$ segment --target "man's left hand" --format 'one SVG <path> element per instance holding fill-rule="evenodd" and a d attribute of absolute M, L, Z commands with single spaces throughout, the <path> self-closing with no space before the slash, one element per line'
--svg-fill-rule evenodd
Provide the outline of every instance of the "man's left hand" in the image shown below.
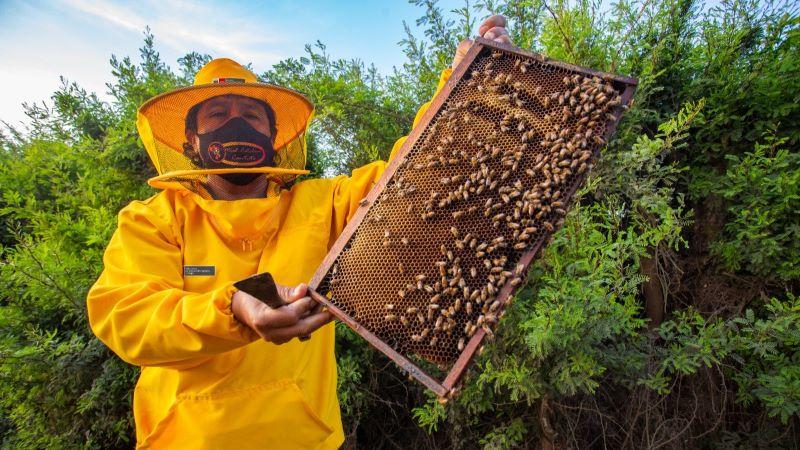
<path fill-rule="evenodd" d="M 478 36 L 498 42 L 508 44 L 512 44 L 506 28 L 507 22 L 503 15 L 493 15 L 483 21 L 478 30 Z M 473 42 L 470 38 L 460 42 L 456 50 L 452 65 L 453 69 L 459 64 L 466 54 Z"/>

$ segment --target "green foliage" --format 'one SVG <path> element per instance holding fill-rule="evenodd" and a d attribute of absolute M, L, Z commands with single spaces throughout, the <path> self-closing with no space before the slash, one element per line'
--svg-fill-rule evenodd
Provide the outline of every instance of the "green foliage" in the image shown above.
<path fill-rule="evenodd" d="M 667 344 L 658 349 L 660 360 L 658 368 L 639 382 L 662 394 L 666 394 L 671 389 L 667 386 L 675 376 L 695 374 L 702 367 L 710 367 L 714 364 L 718 364 L 728 354 L 728 337 L 719 321 L 707 322 L 702 316 L 691 311 L 679 311 L 673 320 L 664 323 L 658 330 L 659 335 Z"/>
<path fill-rule="evenodd" d="M 800 298 L 790 293 L 785 300 L 774 298 L 764 305 L 764 315 L 760 318 L 753 309 L 746 310 L 744 315 L 733 319 L 730 324 L 737 353 L 734 359 L 740 366 L 731 377 L 738 383 L 737 400 L 747 406 L 757 400 L 763 403 L 770 416 L 779 416 L 782 423 L 787 424 L 792 416 L 797 416 L 800 410 Z"/>
<path fill-rule="evenodd" d="M 799 202 L 800 162 L 800 22 L 796 5 L 771 1 L 727 0 L 710 5 L 689 0 L 622 1 L 609 4 L 592 1 L 486 0 L 444 12 L 435 0 L 412 0 L 420 9 L 421 37 L 409 31 L 399 44 L 407 62 L 386 75 L 361 60 L 336 60 L 320 42 L 307 46 L 304 55 L 278 62 L 261 78 L 307 93 L 318 108 L 309 136 L 309 166 L 315 176 L 340 174 L 388 154 L 396 139 L 407 133 L 419 105 L 430 98 L 459 41 L 475 34 L 478 22 L 490 13 L 506 14 L 514 43 L 558 59 L 639 78 L 635 99 L 563 225 L 535 263 L 522 289 L 455 399 L 443 405 L 381 357 L 345 326 L 337 326 L 338 390 L 348 440 L 363 447 L 531 448 L 544 438 L 565 447 L 779 446 L 796 443 L 800 403 Z M 135 131 L 135 109 L 151 96 L 188 83 L 209 56 L 192 52 L 180 59 L 174 71 L 162 61 L 148 29 L 138 58 L 111 56 L 110 104 L 66 79 L 48 103 L 25 105 L 31 124 L 25 131 L 6 127 L 0 134 L 0 423 L 0 446 L 22 448 L 129 448 L 132 444 L 131 391 L 139 370 L 121 362 L 92 336 L 82 302 L 102 266 L 102 254 L 122 205 L 153 193 L 143 182 L 154 173 Z M 644 307 L 643 287 L 655 284 L 662 293 L 666 320 L 656 328 Z M 655 261 L 655 275 L 643 271 L 643 261 Z"/>
<path fill-rule="evenodd" d="M 515 419 L 506 425 L 501 425 L 480 439 L 479 443 L 486 450 L 501 450 L 516 448 L 523 444 L 525 436 L 529 431 L 522 420 Z"/>
<path fill-rule="evenodd" d="M 800 155 L 785 148 L 788 138 L 778 138 L 773 135 L 766 135 L 764 144 L 756 143 L 754 151 L 740 155 L 728 155 L 729 164 L 725 175 L 718 185 L 708 188 L 728 200 L 727 212 L 728 217 L 719 240 L 712 245 L 712 252 L 720 257 L 724 265 L 730 270 L 744 269 L 761 277 L 788 280 L 800 278 L 800 197 Z"/>
<path fill-rule="evenodd" d="M 428 394 L 429 399 L 425 405 L 413 408 L 412 413 L 414 418 L 419 424 L 423 428 L 429 433 L 437 430 L 440 423 L 446 416 L 446 410 L 443 404 L 438 401 L 434 395 Z"/>

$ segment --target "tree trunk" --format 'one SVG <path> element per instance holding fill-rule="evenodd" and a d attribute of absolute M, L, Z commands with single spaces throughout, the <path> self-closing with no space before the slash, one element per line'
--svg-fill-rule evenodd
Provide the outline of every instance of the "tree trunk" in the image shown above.
<path fill-rule="evenodd" d="M 658 277 L 657 262 L 655 258 L 656 249 L 652 247 L 648 249 L 648 256 L 641 258 L 640 272 L 649 278 L 643 285 L 643 291 L 645 299 L 645 312 L 648 319 L 648 328 L 652 330 L 660 325 L 664 319 L 665 305 L 662 283 Z"/>

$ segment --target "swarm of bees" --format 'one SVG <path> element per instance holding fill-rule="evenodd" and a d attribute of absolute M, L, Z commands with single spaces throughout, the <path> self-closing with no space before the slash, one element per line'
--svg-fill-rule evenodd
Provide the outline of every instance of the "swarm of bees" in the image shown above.
<path fill-rule="evenodd" d="M 519 263 L 521 256 L 549 237 L 564 220 L 572 192 L 593 163 L 594 156 L 605 143 L 603 136 L 623 105 L 611 79 L 552 70 L 530 59 L 495 51 L 477 59 L 391 178 L 352 239 L 380 243 L 379 247 L 365 243 L 366 248 L 380 249 L 380 259 L 395 261 L 375 270 L 380 261 L 363 262 L 343 251 L 327 276 L 333 301 L 395 348 L 437 362 L 453 361 L 479 329 L 491 337 L 507 306 L 497 296 L 504 287 L 522 285 L 527 266 Z M 367 267 L 388 293 L 367 304 L 359 303 L 366 294 L 354 281 L 366 276 L 355 267 Z M 341 281 L 349 274 L 352 287 Z"/>

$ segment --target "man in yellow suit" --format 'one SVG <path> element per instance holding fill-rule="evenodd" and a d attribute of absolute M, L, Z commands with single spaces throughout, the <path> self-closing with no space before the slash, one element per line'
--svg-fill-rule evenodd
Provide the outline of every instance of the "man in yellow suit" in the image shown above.
<path fill-rule="evenodd" d="M 116 230 L 104 254 L 104 270 L 87 295 L 89 321 L 95 334 L 126 362 L 143 367 L 133 395 L 137 448 L 276 449 L 337 448 L 344 440 L 336 389 L 336 366 L 334 356 L 334 330 L 329 313 L 313 309 L 314 303 L 306 294 L 306 283 L 387 164 L 381 160 L 354 170 L 350 176 L 300 181 L 287 189 L 287 182 L 305 171 L 305 133 L 314 109 L 307 99 L 294 91 L 257 82 L 256 75 L 230 59 L 215 59 L 198 71 L 193 86 L 168 92 L 147 101 L 139 110 L 136 128 L 159 174 L 148 182 L 163 191 L 146 200 L 132 202 L 120 211 Z M 274 309 L 233 286 L 235 282 L 264 271 L 272 274 L 287 305 Z M 509 43 L 503 16 L 492 16 L 480 25 L 479 35 Z M 460 44 L 452 66 L 459 62 L 471 42 Z M 438 89 L 448 80 L 450 68 L 442 73 Z M 399 138 L 392 151 L 392 158 L 406 138 Z M 314 333 L 309 341 L 292 339 Z M 428 106 L 419 110 L 414 125 Z"/>

